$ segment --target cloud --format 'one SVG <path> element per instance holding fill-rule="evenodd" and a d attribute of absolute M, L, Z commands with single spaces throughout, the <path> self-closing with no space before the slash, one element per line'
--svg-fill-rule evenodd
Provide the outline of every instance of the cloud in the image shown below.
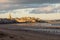
<path fill-rule="evenodd" d="M 14 3 L 10 0 L 0 0 L 0 4 L 2 4 L 9 3 L 7 4 L 12 3 Z"/>
<path fill-rule="evenodd" d="M 8 10 L 6 11 L 11 10 L 21 9 L 28 8 L 34 8 L 39 7 L 39 4 L 0 4 L 0 11 L 3 10 Z"/>
<path fill-rule="evenodd" d="M 31 8 L 29 9 L 34 8 L 33 10 L 28 10 L 30 14 L 31 13 L 34 14 L 32 13 L 36 14 L 43 13 L 56 13 L 60 12 L 60 4 L 19 4 L 21 5 L 17 4 L 12 5 L 14 4 L 6 4 L 4 5 L 0 5 L 0 11 L 11 11 L 18 9 L 26 9 L 26 11 L 28 7 L 28 9 Z M 0 12 L 2 13 L 4 12 Z"/>
<path fill-rule="evenodd" d="M 0 3 L 4 3 L 8 2 L 8 0 L 0 0 Z"/>
<path fill-rule="evenodd" d="M 30 13 L 32 13 L 33 15 L 33 13 L 37 14 L 42 13 L 60 13 L 60 4 L 50 4 L 50 5 L 38 6 L 40 7 L 36 8 L 35 9 L 30 11 Z"/>
<path fill-rule="evenodd" d="M 0 11 L 6 10 L 6 11 L 12 11 L 12 10 L 16 10 L 16 9 L 24 9 L 24 8 L 37 8 L 37 9 L 35 10 L 36 12 L 34 13 L 41 12 L 42 14 L 44 12 L 48 13 L 48 10 L 50 12 L 50 10 L 52 10 L 51 12 L 55 12 L 56 10 L 60 8 L 54 8 L 55 5 L 53 7 L 51 4 L 53 3 L 60 3 L 60 0 L 2 0 L 0 1 Z M 38 10 L 38 11 L 36 11 L 36 10 Z M 33 13 L 32 11 L 31 13 Z M 52 7 L 51 6 L 52 6 Z M 39 8 L 39 9 L 38 8 Z M 54 9 L 53 8 L 54 8 Z M 34 11 L 34 10 L 33 10 Z"/>
<path fill-rule="evenodd" d="M 34 3 L 60 3 L 60 0 L 8 0 L 11 2 L 15 3 L 19 3 L 22 4 L 20 3 L 24 4 L 27 3 L 25 4 L 31 3 L 29 4 Z"/>
<path fill-rule="evenodd" d="M 24 17 L 29 17 L 27 16 L 32 17 L 39 18 L 45 20 L 51 20 L 60 19 L 60 13 L 55 14 L 57 13 L 47 14 L 31 14 L 29 13 L 30 11 L 36 9 L 34 8 L 27 8 L 25 9 L 20 9 L 14 10 L 11 12 L 10 12 L 13 18 L 17 18 Z M 9 13 L 9 12 L 8 11 L 8 13 Z"/>

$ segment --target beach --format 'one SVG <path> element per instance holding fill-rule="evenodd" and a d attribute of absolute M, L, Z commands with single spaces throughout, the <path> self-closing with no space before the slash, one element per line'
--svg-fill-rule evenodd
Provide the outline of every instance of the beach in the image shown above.
<path fill-rule="evenodd" d="M 47 32 L 43 30 L 43 31 L 40 30 L 39 31 L 38 30 L 36 31 L 36 30 L 31 30 L 31 29 L 28 30 L 28 29 L 24 29 L 24 28 L 33 28 L 33 29 L 39 29 L 40 28 L 41 29 L 42 27 L 38 26 L 33 23 L 33 24 L 0 24 L 0 40 L 60 40 L 60 34 L 54 34 L 54 31 L 52 35 L 50 32 Z M 44 30 L 45 28 L 43 28 Z M 59 33 L 60 33 L 60 30 Z M 23 28 L 23 29 L 22 29 Z M 57 31 L 58 31 L 58 30 Z"/>

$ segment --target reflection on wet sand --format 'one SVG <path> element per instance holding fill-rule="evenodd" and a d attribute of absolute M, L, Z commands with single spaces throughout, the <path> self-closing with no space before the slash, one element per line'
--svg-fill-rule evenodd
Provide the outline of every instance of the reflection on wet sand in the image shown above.
<path fill-rule="evenodd" d="M 0 38 L 1 40 L 52 40 L 53 39 L 53 40 L 60 40 L 60 29 L 50 29 L 49 27 L 55 27 L 50 24 L 48 26 L 46 26 L 47 25 L 47 23 L 21 23 L 21 24 L 20 23 L 19 24 L 2 24 L 0 25 Z M 43 24 L 45 24 L 43 25 Z M 47 27 L 47 28 L 46 28 Z"/>

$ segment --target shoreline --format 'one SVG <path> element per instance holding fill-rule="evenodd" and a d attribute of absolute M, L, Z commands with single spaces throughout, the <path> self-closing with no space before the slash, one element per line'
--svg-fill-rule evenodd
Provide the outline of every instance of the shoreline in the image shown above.
<path fill-rule="evenodd" d="M 26 30 L 22 31 L 23 30 L 17 31 L 13 30 L 12 32 L 12 30 L 4 31 L 0 30 L 0 40 L 60 40 L 60 35 L 50 34 L 44 32 L 40 32 L 28 31 L 24 31 Z"/>
<path fill-rule="evenodd" d="M 60 31 L 58 31 L 60 29 L 57 29 L 55 30 L 56 29 L 52 30 L 51 34 L 49 30 L 49 29 L 44 28 L 40 27 L 40 24 L 39 26 L 34 24 L 3 24 L 1 25 L 0 26 L 0 40 L 60 40 L 60 36 Z M 55 34 L 54 30 L 55 32 L 57 30 L 59 33 L 59 34 Z M 30 29 L 31 27 L 32 29 L 33 30 Z M 36 30 L 35 31 L 35 29 L 36 29 Z M 47 31 L 46 32 L 46 30 L 47 30 Z"/>

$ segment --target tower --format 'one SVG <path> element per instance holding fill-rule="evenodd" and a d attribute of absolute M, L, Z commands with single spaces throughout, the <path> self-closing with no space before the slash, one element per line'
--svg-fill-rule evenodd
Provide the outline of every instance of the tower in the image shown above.
<path fill-rule="evenodd" d="M 12 20 L 11 13 L 9 13 L 9 19 Z"/>

